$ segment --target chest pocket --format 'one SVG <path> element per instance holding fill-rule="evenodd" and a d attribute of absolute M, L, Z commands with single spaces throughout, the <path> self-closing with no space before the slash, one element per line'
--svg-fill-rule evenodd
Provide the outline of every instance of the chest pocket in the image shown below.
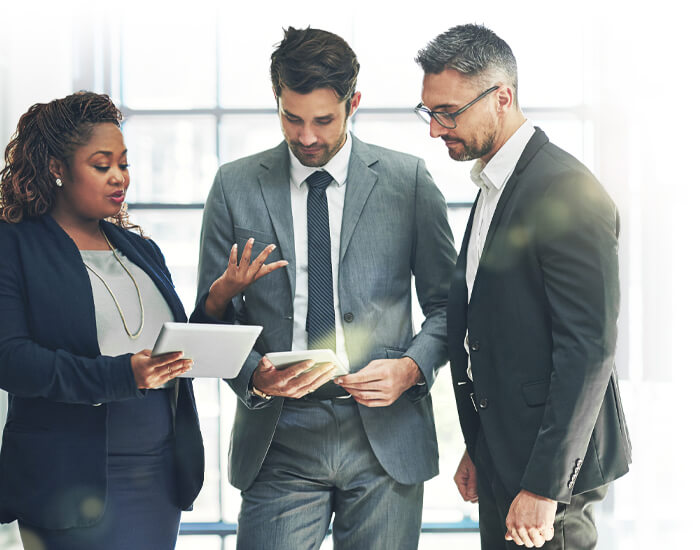
<path fill-rule="evenodd" d="M 238 226 L 234 226 L 236 244 L 238 245 L 238 255 L 240 259 L 247 241 L 251 238 L 255 239 L 252 250 L 251 259 L 251 263 L 260 253 L 264 248 L 270 244 L 274 244 L 278 246 L 270 255 L 266 261 L 268 263 L 282 259 L 281 256 L 279 246 L 274 235 Z"/>

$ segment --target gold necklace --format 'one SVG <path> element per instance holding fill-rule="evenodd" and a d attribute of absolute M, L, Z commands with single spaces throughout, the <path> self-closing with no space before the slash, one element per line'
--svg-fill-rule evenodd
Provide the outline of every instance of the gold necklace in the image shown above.
<path fill-rule="evenodd" d="M 135 286 L 139 302 L 140 310 L 140 325 L 136 333 L 132 333 L 129 329 L 123 311 L 119 304 L 115 295 L 105 280 L 91 266 L 84 262 L 84 264 L 103 284 L 112 298 L 115 304 L 120 316 L 125 330 L 130 339 L 135 340 L 141 335 L 144 325 L 144 318 L 145 318 L 143 302 L 138 284 L 132 274 L 118 256 L 114 247 L 100 227 L 100 231 L 111 250 L 113 255 L 121 266 L 129 276 Z"/>

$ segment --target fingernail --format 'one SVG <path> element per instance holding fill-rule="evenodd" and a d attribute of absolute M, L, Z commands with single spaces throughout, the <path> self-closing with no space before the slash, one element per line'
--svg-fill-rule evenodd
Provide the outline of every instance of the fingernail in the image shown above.
<path fill-rule="evenodd" d="M 254 237 L 253 239 L 252 237 L 248 239 L 248 242 L 252 244 L 253 242 L 254 244 Z"/>
<path fill-rule="evenodd" d="M 276 249 L 276 245 L 272 244 L 271 247 L 271 251 L 274 251 Z"/>

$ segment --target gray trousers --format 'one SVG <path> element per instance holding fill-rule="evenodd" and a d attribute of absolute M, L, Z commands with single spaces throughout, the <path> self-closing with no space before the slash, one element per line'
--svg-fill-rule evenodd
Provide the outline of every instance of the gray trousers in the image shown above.
<path fill-rule="evenodd" d="M 505 521 L 514 495 L 509 495 L 494 470 L 491 458 L 481 432 L 477 440 L 474 462 L 477 469 L 477 480 L 479 500 L 479 527 L 482 550 L 511 550 L 522 547 L 511 541 L 506 541 L 504 537 L 506 532 Z M 603 500 L 607 492 L 608 485 L 572 497 L 570 504 L 558 503 L 554 524 L 554 538 L 542 546 L 542 550 L 593 550 L 597 543 L 597 532 L 594 520 L 593 505 Z"/>
<path fill-rule="evenodd" d="M 332 518 L 334 549 L 339 550 L 408 550 L 417 549 L 422 517 L 423 484 L 403 485 L 390 478 L 377 461 L 365 433 L 356 404 L 353 399 L 336 399 L 317 401 L 287 399 L 285 403 L 273 440 L 260 472 L 252 486 L 243 492 L 236 547 L 241 550 L 314 550 L 319 548 L 327 532 Z"/>

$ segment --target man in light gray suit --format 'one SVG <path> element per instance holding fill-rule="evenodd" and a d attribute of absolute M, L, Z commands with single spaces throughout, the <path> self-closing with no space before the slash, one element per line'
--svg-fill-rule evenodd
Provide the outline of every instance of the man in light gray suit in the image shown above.
<path fill-rule="evenodd" d="M 360 94 L 355 88 L 359 65 L 353 51 L 341 37 L 318 29 L 290 29 L 272 56 L 271 75 L 285 141 L 273 149 L 221 166 L 206 203 L 202 228 L 198 301 L 194 319 L 263 325 L 263 332 L 238 377 L 229 383 L 239 397 L 230 451 L 230 482 L 243 492 L 239 520 L 238 549 L 319 549 L 334 513 L 333 534 L 335 549 L 416 549 L 421 523 L 423 482 L 438 473 L 437 444 L 429 392 L 439 366 L 446 362 L 446 305 L 448 282 L 456 259 L 444 201 L 421 159 L 361 142 L 347 131 L 347 122 L 359 106 Z M 275 246 L 269 261 L 289 261 L 288 265 L 255 282 L 231 303 L 205 305 L 208 289 L 230 259 L 244 267 L 270 244 Z M 308 362 L 277 371 L 265 356 L 268 352 L 331 347 L 352 373 L 332 380 L 331 366 L 305 372 Z M 425 320 L 420 331 L 414 335 L 411 308 L 412 277 Z"/>

